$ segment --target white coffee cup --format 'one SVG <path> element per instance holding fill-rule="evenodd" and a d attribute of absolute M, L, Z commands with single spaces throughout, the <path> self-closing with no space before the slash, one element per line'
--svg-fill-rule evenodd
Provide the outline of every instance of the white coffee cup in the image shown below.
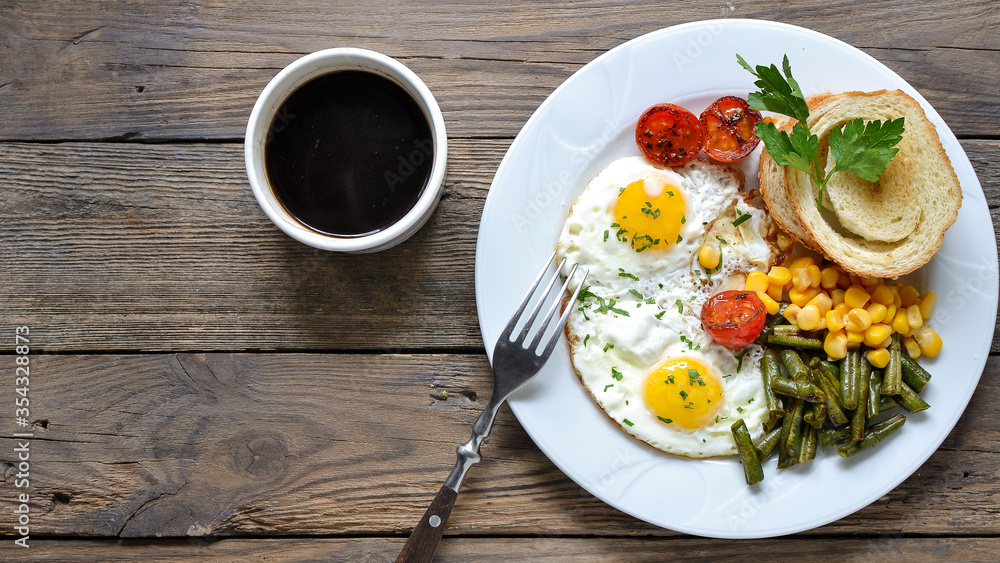
<path fill-rule="evenodd" d="M 442 190 L 447 158 L 447 139 L 443 117 L 435 98 L 421 79 L 403 64 L 383 54 L 359 48 L 336 48 L 319 51 L 305 56 L 286 66 L 268 83 L 255 103 L 248 122 L 244 147 L 246 168 L 252 190 L 260 206 L 274 224 L 290 236 L 308 245 L 325 250 L 353 253 L 366 253 L 384 250 L 402 242 L 419 230 L 431 216 L 439 201 Z M 363 236 L 341 237 L 317 231 L 300 222 L 287 211 L 277 198 L 268 180 L 265 165 L 265 143 L 275 115 L 284 102 L 296 89 L 313 79 L 333 71 L 358 70 L 373 73 L 389 79 L 404 89 L 418 104 L 429 124 L 433 145 L 433 159 L 429 177 L 417 202 L 401 219 L 384 229 Z"/>

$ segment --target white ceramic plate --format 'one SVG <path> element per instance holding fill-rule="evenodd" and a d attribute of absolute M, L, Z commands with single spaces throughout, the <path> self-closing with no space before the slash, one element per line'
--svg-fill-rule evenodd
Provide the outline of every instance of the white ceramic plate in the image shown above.
<path fill-rule="evenodd" d="M 918 287 L 937 290 L 940 299 L 931 322 L 946 343 L 938 358 L 921 362 L 935 377 L 922 394 L 933 407 L 908 417 L 904 428 L 881 446 L 847 460 L 822 451 L 814 462 L 779 472 L 773 459 L 764 465 L 766 477 L 762 484 L 748 488 L 737 459 L 691 460 L 663 454 L 628 436 L 606 417 L 585 391 L 572 370 L 566 345 L 559 347 L 542 372 L 510 401 L 512 410 L 539 448 L 568 476 L 603 501 L 642 520 L 677 531 L 718 538 L 760 538 L 803 531 L 842 518 L 881 497 L 914 472 L 934 452 L 956 423 L 977 386 L 989 351 L 997 311 L 998 273 L 995 237 L 984 194 L 970 162 L 952 132 L 923 97 L 894 72 L 861 51 L 825 35 L 789 25 L 754 20 L 716 20 L 680 25 L 648 34 L 608 51 L 569 78 L 540 106 L 515 139 L 497 171 L 482 215 L 476 257 L 476 288 L 478 312 L 486 349 L 491 353 L 502 328 L 556 242 L 569 207 L 590 179 L 616 157 L 639 154 L 632 139 L 636 119 L 649 105 L 667 101 L 684 106 L 696 114 L 720 95 L 745 95 L 754 89 L 752 76 L 737 64 L 737 52 L 753 64 L 779 64 L 785 53 L 805 94 L 854 90 L 902 89 L 919 101 L 935 125 L 962 184 L 964 201 L 957 221 L 947 233 L 942 248 L 929 264 L 911 276 Z M 741 161 L 751 187 L 757 179 L 755 155 Z"/>

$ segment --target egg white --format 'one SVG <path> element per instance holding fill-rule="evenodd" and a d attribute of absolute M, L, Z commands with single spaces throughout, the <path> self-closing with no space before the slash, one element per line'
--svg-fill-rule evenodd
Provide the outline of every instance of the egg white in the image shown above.
<path fill-rule="evenodd" d="M 767 270 L 775 254 L 767 239 L 770 228 L 765 212 L 745 204 L 741 194 L 742 177 L 731 168 L 697 160 L 675 169 L 657 167 L 641 156 L 617 159 L 594 178 L 572 207 L 556 248 L 559 255 L 566 258 L 567 270 L 574 264 L 589 271 L 586 296 L 573 304 L 567 327 L 574 367 L 586 388 L 603 410 L 629 434 L 665 452 L 691 457 L 713 457 L 737 452 L 729 427 L 741 417 L 756 439 L 767 416 L 759 365 L 762 349 L 752 345 L 739 360 L 730 350 L 714 342 L 701 327 L 699 315 L 705 299 L 719 290 L 742 284 L 743 275 L 752 269 Z M 693 430 L 660 421 L 646 404 L 644 389 L 649 372 L 666 359 L 684 357 L 696 359 L 713 369 L 723 388 L 723 399 L 713 420 Z M 680 226 L 680 240 L 664 248 L 636 252 L 635 247 L 614 237 L 615 203 L 622 188 L 639 179 L 683 193 L 685 222 Z M 697 251 L 705 243 L 722 249 L 721 267 L 707 272 L 697 262 Z M 750 215 L 734 226 L 737 218 Z"/>

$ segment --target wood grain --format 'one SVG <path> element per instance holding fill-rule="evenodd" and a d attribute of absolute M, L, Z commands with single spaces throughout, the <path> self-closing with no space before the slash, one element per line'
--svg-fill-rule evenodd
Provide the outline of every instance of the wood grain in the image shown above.
<path fill-rule="evenodd" d="M 15 2 L 6 8 L 0 34 L 0 104 L 8 109 L 0 123 L 0 140 L 65 139 L 241 139 L 250 110 L 258 94 L 278 70 L 301 55 L 328 47 L 349 46 L 369 48 L 400 58 L 422 77 L 439 99 L 452 137 L 513 137 L 537 106 L 572 73 L 603 52 L 639 35 L 675 24 L 718 17 L 775 20 L 808 27 L 851 43 L 882 61 L 922 92 L 960 136 L 993 136 L 1000 117 L 1000 102 L 994 92 L 1000 73 L 995 61 L 1000 44 L 996 31 L 1000 17 L 991 0 L 956 3 L 942 0 L 908 4 L 891 1 L 835 2 L 819 8 L 807 0 L 754 2 L 704 3 L 691 0 L 661 4 L 641 0 L 622 2 L 587 1 L 562 4 L 521 0 L 495 5 L 443 2 L 434 4 L 339 2 L 335 5 L 298 0 L 274 4 L 257 0 L 236 7 L 226 2 L 67 1 L 52 2 L 41 12 L 30 2 Z"/>
<path fill-rule="evenodd" d="M 289 354 L 33 355 L 31 401 L 34 424 L 30 449 L 32 536 L 64 535 L 132 538 L 228 536 L 349 535 L 405 536 L 417 522 L 454 463 L 454 448 L 465 440 L 491 389 L 491 376 L 484 355 Z M 810 532 L 814 536 L 998 536 L 1000 493 L 994 485 L 1000 472 L 1000 422 L 993 414 L 1000 397 L 1000 358 L 993 357 L 964 416 L 939 450 L 912 476 L 886 496 L 854 515 Z M 447 536 L 678 536 L 623 514 L 590 495 L 550 464 L 504 407 L 483 452 L 484 460 L 470 472 L 450 519 Z M 0 497 L 0 533 L 11 534 L 14 513 L 14 439 L 0 438 L 3 482 Z M 743 478 L 736 466 L 733 479 Z"/>
<path fill-rule="evenodd" d="M 313 250 L 286 236 L 269 222 L 254 200 L 243 169 L 241 144 L 0 143 L 0 206 L 4 211 L 4 245 L 0 245 L 0 285 L 16 298 L 4 302 L 4 314 L 11 322 L 31 325 L 40 351 L 315 350 L 368 350 L 388 352 L 419 349 L 482 349 L 474 296 L 475 238 L 491 176 L 510 143 L 499 139 L 453 140 L 443 200 L 431 221 L 419 234 L 399 247 L 375 255 L 347 256 Z M 969 140 L 962 143 L 977 170 L 993 215 L 994 229 L 1000 224 L 1000 141 Z M 992 352 L 1000 352 L 1000 334 L 997 330 Z"/>
<path fill-rule="evenodd" d="M 673 538 L 540 538 L 445 538 L 434 560 L 441 563 L 490 560 L 540 562 L 608 562 L 715 561 L 724 559 L 745 560 L 748 553 L 765 554 L 772 560 L 808 563 L 829 561 L 832 553 L 846 561 L 921 562 L 961 561 L 967 563 L 994 561 L 1000 549 L 1000 540 L 993 538 L 957 538 L 939 539 L 891 537 L 863 539 L 833 539 L 797 538 L 731 541 L 681 537 Z M 30 550 L 21 554 L 20 561 L 129 561 L 140 559 L 147 561 L 238 561 L 296 562 L 301 561 L 353 561 L 392 562 L 399 551 L 403 540 L 391 538 L 358 538 L 354 539 L 251 539 L 142 541 L 138 540 L 32 540 Z"/>

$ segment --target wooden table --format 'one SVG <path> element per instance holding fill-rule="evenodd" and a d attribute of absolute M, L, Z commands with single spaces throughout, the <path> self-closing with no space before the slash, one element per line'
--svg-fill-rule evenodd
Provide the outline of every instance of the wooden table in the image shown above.
<path fill-rule="evenodd" d="M 174 560 L 392 560 L 448 471 L 491 389 L 491 375 L 477 325 L 473 272 L 478 222 L 493 174 L 513 138 L 537 106 L 566 78 L 596 56 L 638 35 L 677 23 L 717 17 L 763 18 L 802 25 L 847 41 L 879 59 L 921 91 L 957 134 L 981 179 L 996 225 L 1000 203 L 1000 98 L 1000 10 L 994 0 L 902 2 L 879 1 L 811 2 L 526 2 L 408 4 L 399 2 L 125 2 L 0 2 L 0 311 L 6 374 L 2 388 L 0 557 L 62 561 L 143 558 Z M 565 476 L 536 448 L 506 407 L 462 490 L 439 559 L 602 560 L 714 559 L 756 553 L 811 561 L 833 554 L 861 559 L 952 560 L 995 559 L 1000 555 L 1000 417 L 1000 359 L 994 355 L 959 426 L 920 470 L 887 496 L 841 521 L 791 537 L 745 542 L 702 539 L 651 526 L 606 506 Z M 409 242 L 377 255 L 347 256 L 314 251 L 278 231 L 255 204 L 244 170 L 242 136 L 255 98 L 281 67 L 308 52 L 335 46 L 365 47 L 399 58 L 422 77 L 439 100 L 451 139 L 445 194 L 431 222 Z M 15 326 L 30 327 L 30 427 L 18 428 L 12 419 Z M 30 432 L 30 487 L 15 488 L 17 432 Z M 13 545 L 20 492 L 30 493 L 30 550 Z"/>

